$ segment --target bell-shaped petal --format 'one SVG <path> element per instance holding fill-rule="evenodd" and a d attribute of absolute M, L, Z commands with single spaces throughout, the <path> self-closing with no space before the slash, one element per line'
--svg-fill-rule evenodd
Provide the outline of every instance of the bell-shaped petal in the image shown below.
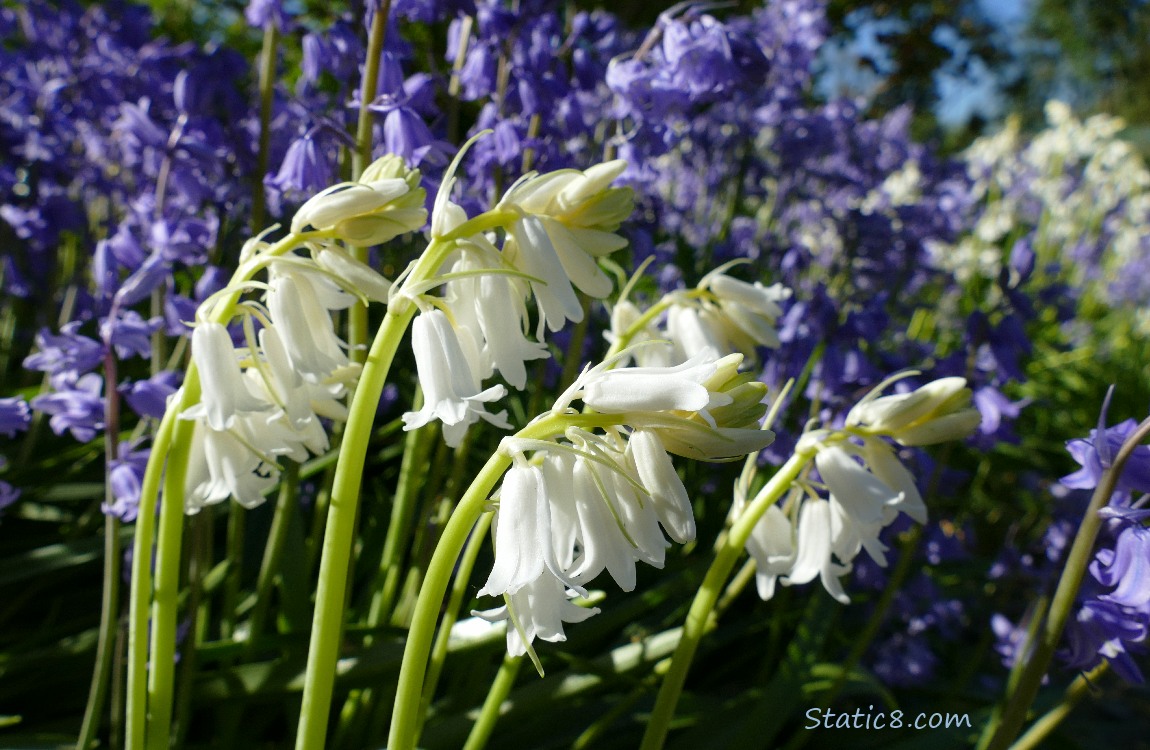
<path fill-rule="evenodd" d="M 850 599 L 843 590 L 838 577 L 850 571 L 848 566 L 836 564 L 832 558 L 832 510 L 829 502 L 821 499 L 807 499 L 800 510 L 796 536 L 796 558 L 791 570 L 783 581 L 785 585 L 804 584 L 818 576 L 828 593 L 841 603 L 848 604 Z"/>
<path fill-rule="evenodd" d="M 903 512 L 920 524 L 925 524 L 928 516 L 926 507 L 912 475 L 903 465 L 889 445 L 877 439 L 869 438 L 864 441 L 862 456 L 866 465 L 875 476 L 894 491 L 902 495 L 902 500 L 887 504 L 883 523 L 890 523 L 898 512 Z"/>
<path fill-rule="evenodd" d="M 555 558 L 552 539 L 550 507 L 544 491 L 542 472 L 538 466 L 515 466 L 504 476 L 495 523 L 496 560 L 490 575 L 479 595 L 513 594 L 539 577 L 545 568 L 555 576 L 566 578 Z"/>
<path fill-rule="evenodd" d="M 675 542 L 685 543 L 695 538 L 696 528 L 693 510 L 686 490 L 661 442 L 654 432 L 647 430 L 634 430 L 628 438 L 627 454 L 642 484 L 649 494 L 660 523 Z"/>
<path fill-rule="evenodd" d="M 582 554 L 571 571 L 572 577 L 579 581 L 590 581 L 606 569 L 619 587 L 624 591 L 632 591 L 636 583 L 636 572 L 634 547 L 624 534 L 621 515 L 614 505 L 614 499 L 599 489 L 602 485 L 588 461 L 580 460 L 575 462 L 572 474 L 572 490 L 579 522 Z"/>
<path fill-rule="evenodd" d="M 746 543 L 746 549 L 756 563 L 756 585 L 758 594 L 763 601 L 767 601 L 773 597 L 778 577 L 789 572 L 794 564 L 796 556 L 794 540 L 794 529 L 790 521 L 778 505 L 771 505 L 763 515 L 753 529 Z"/>
<path fill-rule="evenodd" d="M 235 348 L 225 327 L 219 323 L 203 322 L 195 327 L 192 334 L 192 358 L 200 374 L 201 382 L 201 401 L 199 405 L 183 412 L 186 418 L 197 418 L 202 413 L 212 430 L 224 430 L 233 427 L 238 412 L 264 410 L 271 406 L 252 394 L 243 378 Z"/>
<path fill-rule="evenodd" d="M 582 320 L 583 311 L 555 247 L 540 218 L 528 215 L 514 222 L 509 229 L 511 240 L 505 248 L 506 257 L 518 270 L 541 281 L 531 283 L 532 290 L 547 326 L 552 331 L 558 331 L 568 319 L 576 323 Z"/>
<path fill-rule="evenodd" d="M 271 277 L 267 300 L 273 323 L 278 329 L 295 367 L 308 382 L 317 383 L 328 379 L 334 372 L 349 365 L 350 361 L 343 349 L 344 344 L 336 335 L 328 307 L 320 302 L 320 291 L 306 273 L 278 272 Z"/>
<path fill-rule="evenodd" d="M 495 414 L 488 413 L 483 404 L 501 399 L 507 392 L 501 384 L 482 391 L 472 360 L 465 354 L 459 336 L 442 310 L 431 310 L 416 317 L 412 327 L 412 344 L 419 380 L 424 393 L 424 406 L 417 412 L 408 412 L 403 415 L 405 430 L 415 429 L 435 419 L 443 421 L 445 439 L 450 446 L 457 447 L 468 426 L 481 418 L 502 429 L 510 429 L 505 410 Z"/>
<path fill-rule="evenodd" d="M 900 495 L 856 461 L 842 448 L 832 446 L 821 450 L 815 455 L 815 463 L 831 494 L 836 496 L 852 520 L 862 524 L 882 523 L 886 504 L 901 499 Z"/>
<path fill-rule="evenodd" d="M 540 576 L 509 596 L 509 605 L 487 611 L 473 611 L 472 614 L 492 622 L 509 619 L 508 606 L 514 613 L 515 621 L 520 627 L 507 627 L 507 649 L 509 656 L 520 657 L 526 654 L 532 642 L 537 638 L 551 642 L 561 642 L 566 640 L 563 624 L 581 622 L 600 612 L 599 608 L 583 608 L 569 601 L 575 593 L 566 590 L 562 582 L 545 570 Z"/>

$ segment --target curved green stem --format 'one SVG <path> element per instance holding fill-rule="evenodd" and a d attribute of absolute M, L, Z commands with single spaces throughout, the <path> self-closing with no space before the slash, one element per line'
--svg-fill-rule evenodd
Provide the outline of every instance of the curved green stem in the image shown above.
<path fill-rule="evenodd" d="M 389 310 L 375 338 L 354 394 L 334 478 L 321 558 L 316 600 L 296 746 L 300 750 L 317 750 L 324 747 L 342 629 L 360 487 L 368 444 L 377 407 L 392 361 L 415 310 L 412 305 L 404 305 L 402 311 Z"/>
<path fill-rule="evenodd" d="M 1093 546 L 1103 521 L 1098 512 L 1107 504 L 1116 487 L 1127 460 L 1133 452 L 1150 434 L 1150 418 L 1141 424 L 1122 445 L 1112 464 L 1103 471 L 1073 542 L 1043 627 L 1039 631 L 1039 638 L 998 721 L 993 721 L 987 725 L 978 745 L 979 750 L 1004 750 L 1019 733 L 1056 650 L 1066 624 L 1074 608 L 1075 599 L 1093 555 Z M 1030 653 L 1029 642 L 1020 653 Z"/>
<path fill-rule="evenodd" d="M 157 537 L 155 585 L 153 595 L 151 639 L 151 669 L 149 673 L 148 694 L 147 747 L 151 750 L 168 750 L 170 737 L 175 669 L 175 653 L 182 538 L 184 511 L 183 494 L 194 424 L 189 421 L 180 421 L 176 426 L 164 476 L 162 501 Z"/>
<path fill-rule="evenodd" d="M 485 748 L 499 717 L 501 707 L 513 686 L 523 660 L 522 657 L 506 656 L 490 688 L 480 712 L 462 750 L 481 750 Z"/>
<path fill-rule="evenodd" d="M 416 731 L 416 740 L 420 736 L 426 715 L 434 696 L 438 682 L 447 654 L 452 629 L 458 619 L 460 607 L 469 587 L 470 578 L 475 562 L 493 518 L 493 514 L 484 513 L 472 529 L 471 537 L 466 546 L 459 562 L 450 594 L 431 654 L 428 672 L 425 682 Z"/>
<path fill-rule="evenodd" d="M 641 750 L 657 750 L 663 746 L 693 657 L 703 636 L 706 632 L 713 610 L 727 580 L 742 554 L 747 540 L 761 517 L 787 490 L 814 456 L 813 452 L 802 451 L 794 454 L 771 478 L 732 526 L 723 545 L 719 549 L 693 601 L 684 625 L 683 632 L 659 691 L 641 746 Z"/>
<path fill-rule="evenodd" d="M 448 521 L 430 562 L 412 616 L 411 624 L 402 662 L 388 743 L 389 750 L 414 750 L 419 722 L 418 715 L 424 690 L 424 680 L 441 605 L 457 561 L 476 522 L 484 511 L 487 497 L 512 462 L 511 457 L 497 451 L 489 459 L 465 493 Z M 568 425 L 587 418 L 571 415 L 548 415 L 529 425 L 519 432 L 515 437 L 541 439 L 560 435 Z"/>
<path fill-rule="evenodd" d="M 156 505 L 165 457 L 169 448 L 176 420 L 174 409 L 169 409 L 160 424 L 142 482 L 140 500 L 135 527 L 129 607 L 126 726 L 128 750 L 144 748 L 146 730 L 148 629 L 148 612 L 152 585 L 151 576 L 152 550 L 155 533 Z"/>

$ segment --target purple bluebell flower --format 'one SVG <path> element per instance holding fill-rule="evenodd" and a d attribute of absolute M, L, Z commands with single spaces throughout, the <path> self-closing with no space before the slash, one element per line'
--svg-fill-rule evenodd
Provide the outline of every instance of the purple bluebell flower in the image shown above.
<path fill-rule="evenodd" d="M 22 397 L 0 398 L 0 434 L 10 437 L 27 429 L 30 422 L 30 411 L 28 405 Z"/>
<path fill-rule="evenodd" d="M 1096 580 L 1104 586 L 1115 587 L 1113 591 L 1099 597 L 1103 600 L 1131 608 L 1146 608 L 1150 601 L 1150 529 L 1138 523 L 1126 524 L 1118 536 L 1113 550 L 1101 549 L 1090 569 Z"/>
<path fill-rule="evenodd" d="M 137 515 L 142 482 L 149 454 L 148 450 L 136 450 L 129 447 L 119 458 L 110 462 L 109 479 L 113 499 L 112 503 L 103 503 L 101 507 L 105 514 L 112 515 L 127 523 L 134 521 Z"/>
<path fill-rule="evenodd" d="M 1129 683 L 1142 684 L 1144 680 L 1140 670 L 1131 656 L 1131 650 L 1138 650 L 1148 634 L 1148 610 L 1144 607 L 1140 610 L 1097 598 L 1089 598 L 1079 609 L 1075 618 L 1068 623 L 1065 636 L 1068 646 L 1060 655 L 1073 668 L 1086 671 L 1095 667 L 1105 658 L 1117 674 Z"/>
<path fill-rule="evenodd" d="M 132 409 L 141 416 L 159 419 L 164 415 L 168 398 L 174 394 L 180 383 L 181 377 L 179 373 L 168 371 L 163 371 L 148 379 L 125 383 L 120 386 L 119 390 Z"/>
<path fill-rule="evenodd" d="M 410 166 L 416 166 L 433 143 L 433 135 L 418 113 L 410 107 L 398 106 L 389 109 L 384 118 L 384 144 L 386 152 L 402 156 Z"/>
<path fill-rule="evenodd" d="M 311 130 L 303 136 L 293 141 L 289 146 L 277 174 L 265 176 L 264 184 L 283 193 L 293 193 L 301 197 L 312 195 L 333 183 L 334 171 L 334 164 L 323 145 L 316 140 Z"/>
<path fill-rule="evenodd" d="M 146 258 L 123 282 L 116 293 L 122 306 L 130 306 L 142 301 L 147 298 L 166 281 L 172 270 L 172 265 L 160 252 L 156 252 Z"/>
<path fill-rule="evenodd" d="M 36 396 L 31 403 L 32 408 L 51 415 L 49 423 L 53 431 L 58 435 L 68 430 L 77 441 L 85 443 L 93 439 L 98 431 L 104 428 L 104 406 L 102 397 L 103 379 L 99 374 L 89 373 L 79 377 L 69 387 L 63 383 L 56 383 L 56 392 Z"/>
<path fill-rule="evenodd" d="M 262 28 L 272 24 L 282 34 L 288 30 L 288 16 L 285 10 L 282 0 L 249 0 L 244 12 L 245 18 L 251 27 Z"/>
<path fill-rule="evenodd" d="M 113 321 L 107 318 L 101 320 L 100 328 L 102 337 L 113 346 L 119 359 L 126 359 L 133 356 L 145 358 L 151 355 L 151 336 L 160 328 L 162 321 L 158 318 L 146 320 L 137 312 L 129 310 Z"/>
<path fill-rule="evenodd" d="M 1060 479 L 1060 484 L 1073 489 L 1092 489 L 1097 486 L 1103 470 L 1110 465 L 1111 459 L 1128 437 L 1134 432 L 1138 425 L 1132 418 L 1102 430 L 1091 430 L 1089 437 L 1067 441 L 1067 450 L 1081 466 L 1079 470 Z M 1134 449 L 1118 481 L 1117 489 L 1127 491 L 1150 492 L 1150 446 L 1139 446 Z"/>
<path fill-rule="evenodd" d="M 68 373 L 79 375 L 95 368 L 103 361 L 104 348 L 101 343 L 78 333 L 82 321 L 74 321 L 63 326 L 59 334 L 53 334 L 43 329 L 36 337 L 36 347 L 39 351 L 25 358 L 24 366 L 28 369 L 42 371 L 53 375 Z"/>

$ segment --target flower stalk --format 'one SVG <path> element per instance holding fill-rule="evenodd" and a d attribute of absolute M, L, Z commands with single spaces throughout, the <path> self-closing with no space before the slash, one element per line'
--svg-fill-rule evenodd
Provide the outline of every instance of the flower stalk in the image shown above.
<path fill-rule="evenodd" d="M 718 550 L 693 601 L 684 624 L 683 631 L 659 690 L 640 748 L 644 750 L 657 750 L 663 747 L 691 663 L 703 636 L 707 633 L 713 611 L 726 583 L 743 552 L 747 541 L 759 520 L 789 489 L 792 483 L 814 458 L 814 450 L 798 450 L 777 471 L 733 524 L 723 544 Z"/>
<path fill-rule="evenodd" d="M 1053 597 L 1045 622 L 1039 630 L 1038 641 L 1023 648 L 1021 652 L 1027 660 L 1016 685 L 1000 715 L 992 717 L 979 741 L 978 750 L 1004 750 L 1019 734 L 1060 641 L 1065 627 L 1073 611 L 1075 600 L 1093 555 L 1094 544 L 1103 522 L 1099 512 L 1110 500 L 1128 460 L 1136 448 L 1150 436 L 1150 418 L 1141 423 L 1123 444 L 1115 456 L 1112 464 L 1104 469 L 1079 526 Z"/>

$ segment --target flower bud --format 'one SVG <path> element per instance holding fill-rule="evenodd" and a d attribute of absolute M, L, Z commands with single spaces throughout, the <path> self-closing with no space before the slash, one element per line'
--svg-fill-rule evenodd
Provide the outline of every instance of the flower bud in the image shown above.
<path fill-rule="evenodd" d="M 914 446 L 927 445 L 964 437 L 977 428 L 981 421 L 979 411 L 971 406 L 972 394 L 963 377 L 948 377 L 931 382 L 910 393 L 875 398 L 867 397 L 853 408 L 847 416 L 847 426 L 864 425 L 870 432 L 888 435 L 903 445 Z"/>
<path fill-rule="evenodd" d="M 358 182 L 340 184 L 323 191 L 307 201 L 296 213 L 291 225 L 292 233 L 300 233 L 307 225 L 319 230 L 331 230 L 338 238 L 356 246 L 366 246 L 383 243 L 401 234 L 419 229 L 426 222 L 427 214 L 424 206 L 425 192 L 419 185 L 420 174 L 418 170 L 408 170 L 399 157 L 388 155 L 371 164 Z"/>

